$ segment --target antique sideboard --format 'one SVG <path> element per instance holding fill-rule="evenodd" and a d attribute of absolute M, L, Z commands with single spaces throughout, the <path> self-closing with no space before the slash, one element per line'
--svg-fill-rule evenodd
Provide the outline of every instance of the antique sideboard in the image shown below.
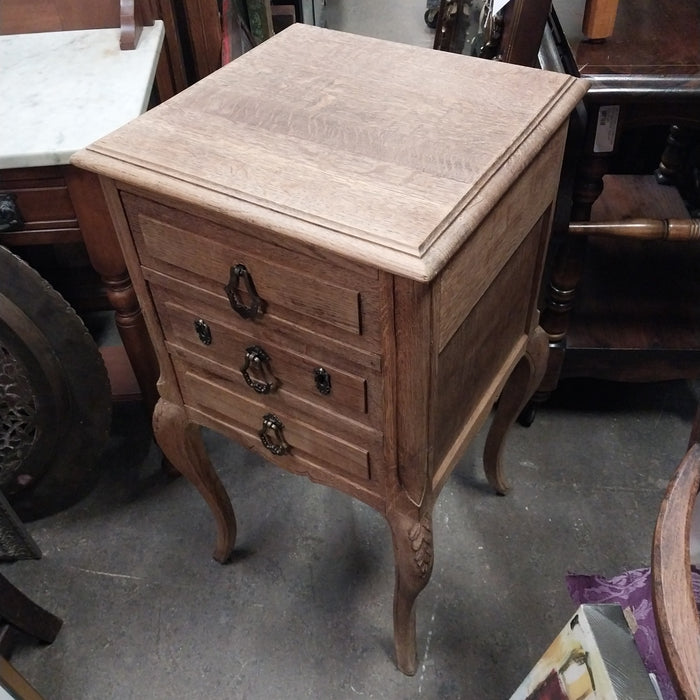
<path fill-rule="evenodd" d="M 537 297 L 569 114 L 585 92 L 586 83 L 568 76 L 428 50 L 302 25 L 295 25 L 73 157 L 75 166 L 98 172 L 160 363 L 159 401 L 154 416 L 155 438 L 174 465 L 197 487 L 216 517 L 218 536 L 214 558 L 226 562 L 234 546 L 236 524 L 230 500 L 206 453 L 198 425 L 221 432 L 279 466 L 345 492 L 381 512 L 391 529 L 395 555 L 394 635 L 398 667 L 408 674 L 416 672 L 415 599 L 431 577 L 433 558 L 431 515 L 437 496 L 462 453 L 501 397 L 487 437 L 484 462 L 489 481 L 499 490 L 506 488 L 499 467 L 505 433 L 540 380 L 546 363 L 547 339 L 538 325 Z"/>

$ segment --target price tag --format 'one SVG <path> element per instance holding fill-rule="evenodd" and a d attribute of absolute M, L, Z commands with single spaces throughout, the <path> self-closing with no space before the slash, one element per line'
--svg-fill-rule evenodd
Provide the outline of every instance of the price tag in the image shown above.
<path fill-rule="evenodd" d="M 613 151 L 620 108 L 619 105 L 608 105 L 599 107 L 594 147 L 594 153 L 608 153 Z"/>

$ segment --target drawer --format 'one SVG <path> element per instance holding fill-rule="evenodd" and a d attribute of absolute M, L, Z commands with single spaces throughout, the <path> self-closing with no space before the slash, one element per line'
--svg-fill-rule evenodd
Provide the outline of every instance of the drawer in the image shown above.
<path fill-rule="evenodd" d="M 0 171 L 0 192 L 14 195 L 16 207 L 24 223 L 22 231 L 78 228 L 77 219 L 66 184 L 59 170 L 51 168 L 37 168 Z"/>
<path fill-rule="evenodd" d="M 291 248 L 284 247 L 284 236 L 274 237 L 268 232 L 243 230 L 244 226 L 232 228 L 123 192 L 122 199 L 146 278 L 153 271 L 164 273 L 173 278 L 213 293 L 230 306 L 231 315 L 239 325 L 270 325 L 310 331 L 363 349 L 378 350 L 381 344 L 379 272 L 328 254 L 301 247 L 297 243 Z"/>
<path fill-rule="evenodd" d="M 190 365 L 176 357 L 174 361 L 186 407 L 196 414 L 192 417 L 200 423 L 213 425 L 218 428 L 224 427 L 239 441 L 269 460 L 293 472 L 305 474 L 318 481 L 326 482 L 339 478 L 367 487 L 373 484 L 378 488 L 381 471 L 382 440 L 379 432 L 356 425 L 352 429 L 352 436 L 338 434 L 338 424 L 329 418 L 327 425 L 320 425 L 292 413 L 272 411 L 264 397 L 242 396 L 230 388 L 230 382 L 215 374 Z M 274 415 L 281 423 L 278 433 L 272 427 L 264 428 L 265 416 Z M 278 453 L 282 438 L 287 446 L 283 454 Z"/>
<path fill-rule="evenodd" d="M 143 269 L 153 300 L 165 320 L 168 316 L 167 303 L 175 303 L 195 313 L 196 317 L 191 319 L 192 323 L 199 318 L 225 326 L 245 335 L 253 335 L 258 343 L 282 345 L 295 353 L 320 355 L 330 362 L 344 366 L 349 365 L 365 368 L 369 371 L 381 372 L 383 364 L 381 355 L 373 350 L 347 344 L 340 338 L 301 329 L 295 324 L 276 322 L 253 322 L 241 320 L 233 311 L 227 298 L 219 293 L 209 291 L 200 286 L 183 282 L 165 274 L 148 269 Z"/>
<path fill-rule="evenodd" d="M 331 358 L 320 349 L 318 353 L 307 352 L 303 354 L 280 343 L 281 338 L 274 336 L 261 340 L 259 336 L 243 332 L 219 321 L 216 315 L 209 313 L 206 306 L 160 290 L 154 296 L 168 350 L 192 363 L 207 367 L 207 363 L 215 362 L 242 395 L 263 394 L 268 405 L 275 410 L 290 409 L 309 413 L 320 409 L 334 412 L 369 425 L 376 425 L 381 419 L 381 374 L 339 361 L 339 357 Z"/>

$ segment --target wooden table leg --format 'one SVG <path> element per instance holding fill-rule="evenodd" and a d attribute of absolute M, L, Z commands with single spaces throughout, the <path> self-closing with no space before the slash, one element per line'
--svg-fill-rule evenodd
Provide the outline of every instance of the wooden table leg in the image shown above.
<path fill-rule="evenodd" d="M 166 456 L 179 472 L 183 474 L 198 490 L 209 506 L 215 518 L 217 529 L 217 539 L 213 558 L 221 563 L 226 563 L 233 551 L 237 530 L 234 512 L 228 495 L 209 459 L 201 435 L 199 426 L 189 420 L 183 407 L 161 398 L 157 403 L 153 416 L 153 425 L 156 441 Z"/>
<path fill-rule="evenodd" d="M 611 36 L 613 33 L 618 7 L 618 0 L 586 0 L 582 29 L 583 33 L 588 39 L 596 41 L 601 41 Z"/>
<path fill-rule="evenodd" d="M 386 516 L 391 529 L 395 561 L 395 582 L 393 611 L 394 623 L 394 642 L 397 666 L 399 670 L 408 675 L 414 675 L 417 668 L 415 603 L 419 594 L 427 584 L 432 573 L 433 557 L 432 516 L 429 508 L 414 506 L 403 493 L 394 507 L 390 508 Z"/>
<path fill-rule="evenodd" d="M 509 489 L 503 475 L 502 460 L 505 438 L 508 431 L 541 382 L 546 369 L 549 350 L 549 337 L 539 325 L 529 339 L 525 352 L 508 379 L 501 394 L 487 437 L 484 450 L 484 468 L 488 482 L 496 492 L 502 495 Z"/>
<path fill-rule="evenodd" d="M 563 368 L 567 343 L 566 339 L 579 285 L 583 277 L 587 240 L 586 236 L 572 236 L 565 230 L 559 232 L 563 237 L 556 249 L 552 262 L 540 324 L 549 337 L 550 349 L 547 369 L 536 397 L 536 403 L 543 403 L 557 387 Z M 596 155 L 590 154 L 580 159 L 573 187 L 571 209 L 567 221 L 586 221 L 590 220 L 592 206 L 603 191 L 603 179 L 610 167 L 610 153 Z"/>
<path fill-rule="evenodd" d="M 105 286 L 108 299 L 115 311 L 115 322 L 139 386 L 148 414 L 152 414 L 158 399 L 156 385 L 159 374 L 158 362 L 150 340 L 138 301 L 135 294 L 106 204 L 98 178 L 93 173 L 70 166 L 66 166 L 64 174 L 80 226 L 81 232 L 91 264 L 100 276 Z"/>

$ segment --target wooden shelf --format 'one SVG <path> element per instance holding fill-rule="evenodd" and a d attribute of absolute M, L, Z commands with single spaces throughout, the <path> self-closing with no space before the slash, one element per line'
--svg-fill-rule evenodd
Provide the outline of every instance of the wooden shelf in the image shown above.
<path fill-rule="evenodd" d="M 639 241 L 600 237 L 589 237 L 582 281 L 577 290 L 577 300 L 567 338 L 567 347 L 562 376 L 594 376 L 607 379 L 646 381 L 699 376 L 700 365 L 700 242 Z M 653 176 L 606 176 L 604 191 L 593 210 L 592 220 L 622 220 L 642 215 L 654 218 L 687 218 L 689 214 L 675 189 L 657 185 Z"/>

